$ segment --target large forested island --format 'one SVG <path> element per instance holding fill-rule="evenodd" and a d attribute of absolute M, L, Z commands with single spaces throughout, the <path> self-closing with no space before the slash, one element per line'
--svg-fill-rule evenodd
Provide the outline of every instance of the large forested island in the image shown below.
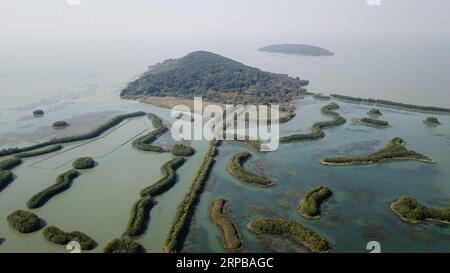
<path fill-rule="evenodd" d="M 319 47 L 310 45 L 302 44 L 274 44 L 276 45 L 271 45 L 260 48 L 259 51 L 287 54 L 295 55 L 314 56 L 330 56 L 334 55 L 334 53 L 329 51 L 329 50 Z"/>
<path fill-rule="evenodd" d="M 430 208 L 420 203 L 415 199 L 411 197 L 407 196 L 402 196 L 395 201 L 391 204 L 391 208 L 402 220 L 413 223 L 419 223 L 425 220 L 430 220 L 439 222 L 447 224 L 450 224 L 450 209 L 448 208 L 442 209 Z"/>
<path fill-rule="evenodd" d="M 121 98 L 141 99 L 145 97 L 177 97 L 187 99 L 191 99 L 195 96 L 201 97 L 205 100 L 218 103 L 243 104 L 260 104 L 277 103 L 283 105 L 307 92 L 303 87 L 308 84 L 308 81 L 290 77 L 288 75 L 265 72 L 213 53 L 204 51 L 196 51 L 177 59 L 170 59 L 149 67 L 148 71 L 143 74 L 137 79 L 129 83 L 121 93 Z"/>

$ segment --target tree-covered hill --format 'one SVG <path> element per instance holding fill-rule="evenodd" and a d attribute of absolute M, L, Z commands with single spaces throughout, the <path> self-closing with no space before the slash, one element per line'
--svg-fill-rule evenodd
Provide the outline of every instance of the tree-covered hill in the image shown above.
<path fill-rule="evenodd" d="M 210 52 L 202 51 L 196 51 L 178 59 L 170 59 L 152 66 L 138 79 L 129 83 L 121 93 L 122 98 L 132 98 L 140 96 L 172 96 L 186 98 L 192 98 L 196 96 L 200 96 L 207 100 L 223 103 L 277 103 L 290 101 L 306 91 L 303 87 L 309 83 L 307 81 L 285 75 L 266 72 L 256 68 L 244 65 L 238 62 Z"/>

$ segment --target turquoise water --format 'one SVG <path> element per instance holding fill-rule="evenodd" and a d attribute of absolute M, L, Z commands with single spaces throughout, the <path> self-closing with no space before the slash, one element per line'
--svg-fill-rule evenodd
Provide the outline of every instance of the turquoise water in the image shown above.
<path fill-rule="evenodd" d="M 433 128 L 425 126 L 422 121 L 429 115 L 425 114 L 380 108 L 384 115 L 382 119 L 390 121 L 391 127 L 384 129 L 367 127 L 351 121 L 366 116 L 369 106 L 350 104 L 338 102 L 341 108 L 338 112 L 349 121 L 343 126 L 326 130 L 326 137 L 318 141 L 281 145 L 279 150 L 271 153 L 259 153 L 249 150 L 254 156 L 247 164 L 248 168 L 258 171 L 263 170 L 276 181 L 275 187 L 267 190 L 244 184 L 228 175 L 226 168 L 227 161 L 233 153 L 248 149 L 242 145 L 227 143 L 220 147 L 220 154 L 205 193 L 202 197 L 187 241 L 185 252 L 223 252 L 219 239 L 220 235 L 215 226 L 208 219 L 207 209 L 213 199 L 220 196 L 230 201 L 233 213 L 245 238 L 244 252 L 303 251 L 285 240 L 255 236 L 247 231 L 245 226 L 252 217 L 275 217 L 279 215 L 302 223 L 326 237 L 332 244 L 334 252 L 368 252 L 365 247 L 370 240 L 380 241 L 383 252 L 448 252 L 450 248 L 450 229 L 446 226 L 428 223 L 413 225 L 402 222 L 389 208 L 390 203 L 402 195 L 410 195 L 430 206 L 439 207 L 450 200 L 450 164 L 449 160 L 450 144 L 450 116 L 438 116 L 444 125 Z M 436 160 L 438 164 L 428 164 L 417 162 L 396 162 L 385 164 L 356 167 L 328 167 L 320 165 L 320 159 L 328 156 L 365 154 L 379 149 L 385 142 L 398 135 L 407 140 L 409 148 L 427 155 Z M 321 220 L 305 220 L 297 212 L 299 199 L 303 191 L 315 185 L 325 185 L 334 192 L 332 199 L 324 205 Z M 315 101 L 308 98 L 299 104 L 296 118 L 281 127 L 282 134 L 306 131 L 314 122 L 328 118 L 319 114 L 320 108 L 329 102 Z"/>

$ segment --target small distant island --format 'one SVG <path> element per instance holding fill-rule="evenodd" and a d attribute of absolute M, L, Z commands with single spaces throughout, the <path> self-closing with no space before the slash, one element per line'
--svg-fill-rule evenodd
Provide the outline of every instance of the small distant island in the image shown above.
<path fill-rule="evenodd" d="M 44 111 L 40 109 L 35 110 L 33 112 L 33 116 L 38 117 L 42 116 L 44 115 Z"/>
<path fill-rule="evenodd" d="M 406 148 L 406 141 L 398 137 L 396 137 L 388 142 L 385 147 L 373 153 L 368 155 L 356 156 L 345 156 L 326 158 L 321 161 L 321 164 L 328 166 L 340 166 L 363 165 L 380 163 L 398 160 L 413 160 L 422 162 L 427 163 L 435 163 L 435 161 L 426 156 Z"/>
<path fill-rule="evenodd" d="M 365 117 L 360 119 L 360 123 L 364 125 L 375 127 L 382 127 L 382 128 L 390 126 L 389 125 L 389 123 L 387 121 Z"/>
<path fill-rule="evenodd" d="M 326 49 L 319 47 L 310 45 L 302 44 L 274 44 L 276 45 L 271 45 L 263 47 L 258 49 L 259 51 L 275 53 L 289 54 L 292 55 L 315 56 L 332 56 L 335 54 Z"/>
<path fill-rule="evenodd" d="M 441 122 L 435 117 L 427 117 L 423 122 L 427 125 L 432 126 L 436 126 L 441 124 Z"/>
<path fill-rule="evenodd" d="M 381 111 L 379 109 L 373 108 L 374 109 L 370 109 L 368 112 L 368 114 L 369 116 L 378 117 L 382 115 L 383 115 Z"/>
<path fill-rule="evenodd" d="M 53 126 L 53 128 L 57 129 L 64 128 L 70 125 L 65 121 L 57 121 L 55 122 L 54 122 L 52 126 Z"/>
<path fill-rule="evenodd" d="M 450 209 L 441 209 L 429 208 L 420 203 L 415 199 L 411 197 L 407 196 L 402 196 L 395 201 L 391 205 L 391 209 L 403 220 L 415 224 L 419 223 L 425 220 L 437 221 L 441 223 L 450 224 Z"/>

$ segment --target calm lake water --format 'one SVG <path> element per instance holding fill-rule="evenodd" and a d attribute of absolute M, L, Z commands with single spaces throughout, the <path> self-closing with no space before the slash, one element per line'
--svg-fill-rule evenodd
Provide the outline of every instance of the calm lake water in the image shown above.
<path fill-rule="evenodd" d="M 364 117 L 370 107 L 339 102 L 340 112 L 348 121 L 344 126 L 326 130 L 326 138 L 313 142 L 282 145 L 276 152 L 262 154 L 250 151 L 255 155 L 246 165 L 253 170 L 264 171 L 276 181 L 276 186 L 271 189 L 262 190 L 243 184 L 229 176 L 224 168 L 232 153 L 248 149 L 240 144 L 226 143 L 222 146 L 210 179 L 196 211 L 184 252 L 224 252 L 220 244 L 218 231 L 208 218 L 207 209 L 213 199 L 220 196 L 228 199 L 246 242 L 243 252 L 287 251 L 291 252 L 304 251 L 289 242 L 280 239 L 258 238 L 246 231 L 245 225 L 251 218 L 261 216 L 274 217 L 278 215 L 304 223 L 329 239 L 335 252 L 366 252 L 366 242 L 373 240 L 381 241 L 383 252 L 448 252 L 450 245 L 450 228 L 433 224 L 410 225 L 400 221 L 389 209 L 389 203 L 401 195 L 410 195 L 433 207 L 450 206 L 450 117 L 437 115 L 443 124 L 435 128 L 426 127 L 421 121 L 429 115 L 380 108 L 392 127 L 380 129 L 355 124 L 351 119 Z M 72 160 L 83 155 L 93 156 L 99 163 L 97 168 L 83 172 L 69 190 L 53 198 L 44 206 L 34 211 L 50 225 L 55 225 L 66 231 L 80 230 L 94 238 L 99 245 L 93 252 L 99 252 L 105 244 L 123 233 L 132 204 L 139 198 L 139 190 L 160 179 L 160 166 L 171 158 L 170 154 L 143 153 L 132 149 L 130 139 L 152 128 L 148 120 L 144 117 L 131 120 L 99 139 L 65 145 L 63 152 L 28 159 L 13 171 L 17 178 L 0 193 L 0 238 L 6 239 L 0 246 L 0 252 L 66 252 L 65 247 L 47 243 L 40 232 L 24 235 L 18 234 L 7 225 L 6 216 L 16 209 L 26 209 L 25 203 L 33 194 L 54 183 L 56 176 L 69 169 Z M 0 148 L 39 142 L 52 137 L 83 132 L 116 114 L 142 110 L 160 115 L 168 123 L 172 122 L 168 110 L 132 101 L 120 100 L 118 94 L 127 81 L 134 79 L 149 65 L 167 58 L 181 56 L 189 52 L 178 49 L 154 49 L 87 61 L 85 57 L 78 61 L 76 56 L 60 56 L 59 62 L 50 60 L 46 65 L 25 62 L 21 65 L 0 67 L 0 88 L 0 104 Z M 335 52 L 336 56 L 315 58 L 262 53 L 253 50 L 261 45 L 254 44 L 221 50 L 215 45 L 197 49 L 207 49 L 268 71 L 291 74 L 311 80 L 310 90 L 314 92 L 336 93 L 450 107 L 448 72 L 450 68 L 449 53 L 442 44 L 429 45 L 415 44 L 406 49 L 398 45 L 377 45 L 364 41 L 348 43 L 325 41 L 317 43 Z M 187 190 L 207 148 L 207 142 L 192 142 L 198 152 L 179 169 L 179 181 L 171 190 L 157 199 L 157 205 L 152 209 L 148 230 L 138 241 L 150 252 L 160 252 L 169 226 L 178 205 Z M 320 166 L 320 158 L 337 154 L 366 154 L 381 147 L 395 135 L 407 139 L 409 147 L 438 161 L 434 166 L 413 161 L 361 167 L 337 168 Z M 300 217 L 297 211 L 298 201 L 303 191 L 317 184 L 328 186 L 335 194 L 323 209 L 324 216 L 319 221 L 309 221 Z M 328 119 L 320 115 L 320 108 L 327 103 L 308 98 L 299 102 L 296 118 L 281 127 L 282 135 L 305 131 L 316 121 Z M 72 125 L 64 130 L 54 130 L 50 125 L 57 120 L 66 120 Z M 33 118 L 31 112 L 38 107 L 47 111 L 43 118 Z M 168 135 L 159 141 L 168 146 L 172 141 Z"/>

